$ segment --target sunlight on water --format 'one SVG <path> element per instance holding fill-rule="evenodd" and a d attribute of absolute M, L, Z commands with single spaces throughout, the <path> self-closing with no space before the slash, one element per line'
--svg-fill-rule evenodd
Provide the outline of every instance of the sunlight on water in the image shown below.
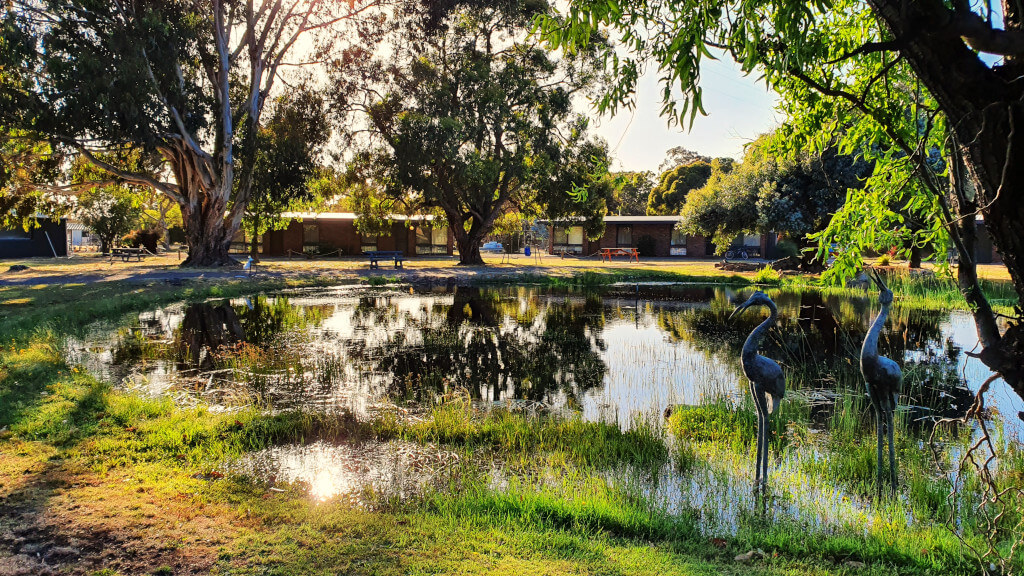
<path fill-rule="evenodd" d="M 373 497 L 388 497 L 407 498 L 421 493 L 425 488 L 445 482 L 458 458 L 453 453 L 433 447 L 403 442 L 367 442 L 355 444 L 332 444 L 320 441 L 307 445 L 292 445 L 276 446 L 246 455 L 228 466 L 226 471 L 250 475 L 273 485 L 297 485 L 306 489 L 311 498 L 322 502 L 342 497 L 357 505 L 367 505 Z"/>

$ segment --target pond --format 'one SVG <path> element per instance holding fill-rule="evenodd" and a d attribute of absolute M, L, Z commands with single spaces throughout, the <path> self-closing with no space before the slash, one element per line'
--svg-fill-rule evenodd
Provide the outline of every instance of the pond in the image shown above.
<path fill-rule="evenodd" d="M 624 430 L 639 426 L 663 429 L 665 408 L 716 406 L 750 411 L 738 353 L 748 332 L 765 317 L 755 312 L 728 322 L 729 314 L 753 289 L 674 284 L 625 284 L 586 290 L 556 289 L 532 286 L 397 288 L 349 287 L 295 291 L 222 301 L 182 303 L 142 313 L 130 326 L 95 325 L 68 344 L 69 357 L 101 377 L 141 394 L 170 396 L 183 405 L 202 403 L 218 411 L 253 406 L 266 410 L 346 411 L 367 419 L 383 409 L 413 413 L 455 396 L 467 396 L 478 410 L 510 409 L 530 414 L 553 414 L 612 424 Z M 825 531 L 853 525 L 868 527 L 889 512 L 873 507 L 862 490 L 847 489 L 826 474 L 811 474 L 837 450 L 826 439 L 850 425 L 870 432 L 873 421 L 858 368 L 860 345 L 878 306 L 876 297 L 825 296 L 815 291 L 772 290 L 780 319 L 761 351 L 780 362 L 786 372 L 788 391 L 776 429 L 784 437 L 782 457 L 772 456 L 772 479 L 780 496 L 773 513 Z M 963 417 L 989 371 L 967 353 L 979 346 L 970 314 L 910 309 L 896 305 L 881 339 L 881 353 L 900 362 L 906 379 L 898 417 L 923 453 L 934 420 Z M 275 447 L 227 466 L 263 478 L 305 483 L 314 499 L 346 496 L 358 502 L 367 491 L 405 498 L 444 484 L 429 477 L 447 474 L 457 458 L 440 447 L 377 442 L 361 446 L 332 444 Z M 621 467 L 596 473 L 606 482 L 672 514 L 697 509 L 707 533 L 736 533 L 740 518 L 756 506 L 749 488 L 752 464 L 746 453 L 703 447 L 698 466 L 669 462 L 653 471 Z M 986 416 L 1005 442 L 1020 442 L 1022 401 L 999 380 L 992 385 Z M 569 489 L 561 476 L 490 460 L 485 465 L 491 484 Z M 922 513 L 910 501 L 899 512 L 909 525 Z M 945 458 L 953 458 L 963 443 L 949 442 Z"/>

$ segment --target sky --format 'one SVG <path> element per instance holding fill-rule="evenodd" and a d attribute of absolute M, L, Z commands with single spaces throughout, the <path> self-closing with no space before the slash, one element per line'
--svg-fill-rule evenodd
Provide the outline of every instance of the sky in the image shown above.
<path fill-rule="evenodd" d="M 592 131 L 607 141 L 616 160 L 610 168 L 614 171 L 657 171 L 668 149 L 681 146 L 706 156 L 717 157 L 729 156 L 740 160 L 744 145 L 777 125 L 781 119 L 774 110 L 778 98 L 753 76 L 744 76 L 737 65 L 730 60 L 705 61 L 702 65 L 703 100 L 708 116 L 697 116 L 691 130 L 677 126 L 669 127 L 665 118 L 661 117 L 660 89 L 656 74 L 650 71 L 642 76 L 638 85 L 634 110 L 621 110 L 613 117 L 592 115 Z"/>

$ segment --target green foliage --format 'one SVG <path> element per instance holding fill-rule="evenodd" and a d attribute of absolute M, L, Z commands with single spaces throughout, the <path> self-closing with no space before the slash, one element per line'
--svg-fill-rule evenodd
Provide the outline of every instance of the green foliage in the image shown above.
<path fill-rule="evenodd" d="M 748 147 L 742 163 L 727 172 L 721 167 L 713 170 L 706 184 L 688 195 L 680 213 L 682 217 L 679 226 L 688 234 L 702 235 L 713 240 L 718 254 L 723 254 L 738 235 L 755 231 L 758 226 L 757 198 L 762 189 L 771 185 L 777 174 L 776 163 L 758 142 Z"/>
<path fill-rule="evenodd" d="M 621 215 L 646 215 L 647 204 L 654 182 L 654 173 L 646 172 L 624 172 L 612 173 L 608 176 L 613 177 L 614 187 L 613 197 L 608 200 L 608 214 Z"/>
<path fill-rule="evenodd" d="M 463 263 L 482 263 L 478 248 L 498 217 L 513 203 L 522 210 L 544 211 L 552 218 L 584 218 L 589 235 L 598 234 L 612 186 L 606 178 L 607 145 L 586 138 L 586 120 L 572 114 L 572 94 L 589 86 L 595 79 L 592 66 L 579 57 L 555 59 L 528 39 L 532 17 L 544 6 L 528 1 L 461 7 L 432 27 L 422 25 L 430 11 L 408 14 L 392 37 L 395 52 L 387 54 L 387 62 L 368 60 L 344 62 L 336 74 L 341 99 L 358 97 L 344 92 L 353 86 L 346 78 L 362 74 L 379 80 L 370 93 L 357 95 L 372 102 L 367 111 L 375 144 L 353 164 L 354 180 L 379 182 L 383 194 L 413 211 L 432 208 L 442 209 L 456 240 Z"/>
<path fill-rule="evenodd" d="M 14 0 L 5 6 L 0 55 L 0 126 L 33 132 L 66 152 L 81 154 L 129 184 L 152 187 L 181 206 L 190 253 L 185 265 L 230 264 L 227 246 L 240 224 L 256 180 L 264 177 L 255 174 L 265 102 L 278 91 L 283 68 L 309 68 L 339 55 L 343 37 L 364 49 L 373 44 L 380 25 L 375 0 L 278 4 L 265 0 L 250 4 L 158 2 L 125 8 L 121 3 L 84 0 Z M 166 166 L 155 172 L 139 172 L 106 163 L 101 154 L 140 150 L 157 153 Z M 268 171 L 294 169 L 277 158 L 268 161 Z M 285 119 L 288 129 L 299 129 Z M 289 179 L 272 184 L 290 185 Z"/>
<path fill-rule="evenodd" d="M 614 77 L 597 102 L 603 112 L 631 105 L 644 63 L 654 61 L 663 84 L 663 111 L 673 121 L 688 123 L 703 110 L 700 82 L 703 63 L 723 54 L 736 60 L 745 72 L 759 74 L 781 97 L 780 108 L 786 119 L 772 145 L 781 157 L 823 153 L 834 148 L 841 154 L 861 157 L 874 167 L 864 186 L 851 191 L 824 231 L 815 235 L 822 261 L 834 243 L 841 248 L 835 264 L 824 277 L 837 284 L 858 271 L 864 251 L 897 247 L 906 255 L 913 247 L 932 246 L 941 259 L 950 244 L 948 228 L 956 228 L 954 209 L 944 199 L 950 191 L 946 176 L 948 165 L 970 173 L 960 204 L 966 209 L 961 216 L 974 218 L 974 209 L 1000 197 L 1005 177 L 996 164 L 981 165 L 1002 154 L 1008 142 L 993 120 L 980 121 L 991 108 L 1009 111 L 1020 98 L 1019 88 L 996 96 L 977 86 L 1003 86 L 1001 59 L 980 57 L 982 52 L 1005 53 L 976 45 L 977 37 L 946 33 L 936 22 L 972 21 L 978 32 L 1004 33 L 997 12 L 966 3 L 866 3 L 849 0 L 800 2 L 733 0 L 726 2 L 596 2 L 573 0 L 565 7 L 563 19 L 539 18 L 538 28 L 551 47 L 570 51 L 587 47 L 609 36 L 620 41 L 619 48 L 603 50 L 605 67 Z M 965 149 L 977 145 L 972 157 L 952 158 L 950 142 L 955 135 Z M 718 233 L 726 236 L 743 227 L 731 223 L 722 226 Z M 694 221 L 690 226 L 711 231 L 712 226 Z M 942 90 L 943 98 L 935 98 L 930 90 Z M 989 219 L 1005 216 L 989 211 Z M 800 228 L 821 229 L 798 222 Z"/>
<path fill-rule="evenodd" d="M 752 280 L 755 284 L 776 285 L 780 285 L 782 282 L 782 276 L 776 269 L 771 266 L 766 266 L 757 271 Z"/>
<path fill-rule="evenodd" d="M 93 188 L 81 194 L 76 211 L 83 223 L 91 229 L 100 238 L 102 253 L 108 253 L 115 240 L 125 235 L 136 226 L 143 212 L 141 198 L 137 192 L 127 187 L 112 185 Z"/>
<path fill-rule="evenodd" d="M 707 183 L 715 167 L 710 163 L 699 160 L 689 164 L 680 165 L 661 174 L 657 185 L 652 188 L 649 197 L 647 207 L 647 215 L 671 215 L 678 214 L 686 200 L 687 195 L 692 191 L 702 187 Z M 716 166 L 720 172 L 728 172 L 731 168 L 731 162 L 720 163 Z"/>
<path fill-rule="evenodd" d="M 744 451 L 754 438 L 756 423 L 753 412 L 748 410 L 740 410 L 723 402 L 717 402 L 700 406 L 679 406 L 672 412 L 668 422 L 669 429 L 675 437 L 693 442 L 723 442 Z"/>
<path fill-rule="evenodd" d="M 258 129 L 251 154 L 254 164 L 250 185 L 252 190 L 243 221 L 243 225 L 249 237 L 255 239 L 270 230 L 283 229 L 291 220 L 280 216 L 287 210 L 297 210 L 316 199 L 318 189 L 310 185 L 310 181 L 317 177 L 322 148 L 328 141 L 331 133 L 322 96 L 308 89 L 298 89 L 274 100 L 269 121 Z M 248 156 L 243 146 L 242 157 Z"/>
<path fill-rule="evenodd" d="M 51 146 L 28 132 L 16 130 L 7 131 L 0 122 L 0 228 L 10 228 L 21 227 L 27 229 L 35 223 L 35 215 L 42 213 L 50 216 L 59 217 L 66 213 L 71 206 L 64 198 L 43 193 L 40 186 L 53 185 L 61 178 L 62 155 L 53 153 Z M 0 82 L 7 72 L 0 64 Z M 4 46 L 0 40 L 0 51 Z"/>

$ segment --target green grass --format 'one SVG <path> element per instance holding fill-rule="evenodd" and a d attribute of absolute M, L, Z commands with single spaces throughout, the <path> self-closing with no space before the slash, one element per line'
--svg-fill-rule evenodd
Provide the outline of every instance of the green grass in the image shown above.
<path fill-rule="evenodd" d="M 137 311 L 184 298 L 225 297 L 288 285 L 239 283 L 220 287 L 145 287 L 119 295 L 113 286 L 17 289 L 34 300 L 0 322 L 5 331 L 0 353 L 0 447 L 9 464 L 0 464 L 0 495 L 12 503 L 31 496 L 10 496 L 23 484 L 45 486 L 52 480 L 32 470 L 57 468 L 78 478 L 76 486 L 96 486 L 102 502 L 140 503 L 122 489 L 127 476 L 165 507 L 185 494 L 211 509 L 207 512 L 233 534 L 222 547 L 216 569 L 225 574 L 404 573 L 539 573 L 718 574 L 738 571 L 733 555 L 762 547 L 770 556 L 741 572 L 756 574 L 852 574 L 842 563 L 853 559 L 869 564 L 856 574 L 970 574 L 977 566 L 939 522 L 949 509 L 928 453 L 900 419 L 898 435 L 906 503 L 877 502 L 896 517 L 910 513 L 921 522 L 910 527 L 897 523 L 841 527 L 809 537 L 806 525 L 787 520 L 768 522 L 754 515 L 739 518 L 736 535 L 723 535 L 724 548 L 713 547 L 697 529 L 698 509 L 671 516 L 643 496 L 606 480 L 606 471 L 627 466 L 651 470 L 673 461 L 684 471 L 707 465 L 710 456 L 726 452 L 734 466 L 749 466 L 754 425 L 749 399 L 738 407 L 724 401 L 675 411 L 668 425 L 673 438 L 686 441 L 674 445 L 658 427 L 638 421 L 625 433 L 616 426 L 554 416 L 537 417 L 502 410 L 480 413 L 465 398 L 452 397 L 410 420 L 387 412 L 365 421 L 346 414 L 287 412 L 271 414 L 252 408 L 229 414 L 176 406 L 167 399 L 149 399 L 112 389 L 63 361 L 62 337 L 87 322 L 103 319 L 118 321 Z M 399 439 L 453 450 L 464 464 L 453 487 L 406 501 L 381 500 L 374 511 L 356 509 L 339 502 L 314 504 L 295 486 L 280 494 L 268 493 L 266 484 L 242 477 L 209 482 L 200 478 L 241 454 L 276 444 Z M 822 450 L 829 458 L 799 461 L 791 472 L 862 495 L 871 495 L 874 477 L 872 419 L 860 393 L 841 397 Z M 810 427 L 808 407 L 790 398 L 774 418 L 773 454 L 797 454 Z M 521 472 L 501 487 L 491 484 L 477 463 L 495 459 Z M 1000 472 L 1008 486 L 1024 477 L 1024 456 L 1011 449 Z M 132 353 L 148 354 L 130 331 L 122 335 Z M 605 275 L 582 278 L 584 282 L 605 282 Z"/>

